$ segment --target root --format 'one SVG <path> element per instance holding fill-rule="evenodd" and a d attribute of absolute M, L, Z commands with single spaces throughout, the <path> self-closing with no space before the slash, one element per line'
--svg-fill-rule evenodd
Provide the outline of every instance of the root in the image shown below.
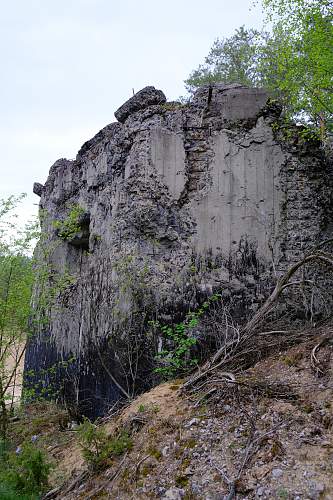
<path fill-rule="evenodd" d="M 234 334 L 232 339 L 228 341 L 200 368 L 183 384 L 182 390 L 191 392 L 197 388 L 198 383 L 213 375 L 220 369 L 227 370 L 225 373 L 235 380 L 234 370 L 239 370 L 247 368 L 255 363 L 258 359 L 258 353 L 271 351 L 275 346 L 281 348 L 281 345 L 287 347 L 311 338 L 318 334 L 318 329 L 313 329 L 295 331 L 277 330 L 260 332 L 259 327 L 278 300 L 283 292 L 289 287 L 302 285 L 305 283 L 313 285 L 313 281 L 308 280 L 296 281 L 290 281 L 297 271 L 306 265 L 314 263 L 319 263 L 333 268 L 333 256 L 318 250 L 316 252 L 308 255 L 291 267 L 283 276 L 278 279 L 274 290 L 262 306 L 252 318 L 241 328 L 234 328 Z M 319 344 L 313 351 L 311 358 L 314 367 L 320 370 L 318 359 L 316 357 L 316 353 L 320 346 Z"/>

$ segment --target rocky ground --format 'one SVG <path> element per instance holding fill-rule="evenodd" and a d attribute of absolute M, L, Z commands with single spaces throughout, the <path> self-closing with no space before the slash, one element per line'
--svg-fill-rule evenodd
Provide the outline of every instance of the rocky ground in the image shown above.
<path fill-rule="evenodd" d="M 57 444 L 51 443 L 50 428 L 39 430 L 57 464 L 52 476 L 53 492 L 46 497 L 66 500 L 107 498 L 114 499 L 195 499 L 210 500 L 238 498 L 283 499 L 333 499 L 333 347 L 328 341 L 315 352 L 320 370 L 314 370 L 310 355 L 321 338 L 317 338 L 262 361 L 238 377 L 238 385 L 225 383 L 213 401 L 201 400 L 199 392 L 190 397 L 181 391 L 182 381 L 178 380 L 162 384 L 139 397 L 115 416 L 109 418 L 102 424 L 110 435 L 114 435 L 121 429 L 126 429 L 132 434 L 133 448 L 110 463 L 107 469 L 97 473 L 88 472 L 74 432 L 54 428 Z M 58 426 L 56 418 L 52 425 Z"/>

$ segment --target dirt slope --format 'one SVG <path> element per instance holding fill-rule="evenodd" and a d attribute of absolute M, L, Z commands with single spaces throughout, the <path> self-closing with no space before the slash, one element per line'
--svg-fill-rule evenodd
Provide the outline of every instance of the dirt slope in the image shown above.
<path fill-rule="evenodd" d="M 267 359 L 241 375 L 239 384 L 226 384 L 220 388 L 219 402 L 200 401 L 200 394 L 190 401 L 180 391 L 181 381 L 165 383 L 140 396 L 117 416 L 105 424 L 107 431 L 111 434 L 124 427 L 132 433 L 134 446 L 130 452 L 115 460 L 110 468 L 95 475 L 87 473 L 77 444 L 73 442 L 58 454 L 58 478 L 63 474 L 70 479 L 53 498 L 64 499 L 145 499 L 149 498 L 214 500 L 226 498 L 236 498 L 333 499 L 333 347 L 327 342 L 315 353 L 322 372 L 316 373 L 311 365 L 311 351 L 319 340 L 315 339 Z"/>

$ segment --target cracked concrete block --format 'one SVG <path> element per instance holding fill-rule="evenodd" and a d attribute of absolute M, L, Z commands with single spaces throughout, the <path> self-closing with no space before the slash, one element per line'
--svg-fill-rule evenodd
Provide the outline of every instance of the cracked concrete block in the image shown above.
<path fill-rule="evenodd" d="M 124 123 L 127 117 L 131 115 L 131 114 L 140 110 L 143 110 L 149 106 L 153 105 L 162 104 L 166 102 L 166 98 L 163 92 L 160 90 L 154 89 L 156 88 L 152 86 L 148 86 L 138 92 L 121 106 L 115 113 L 115 117 L 119 122 Z"/>

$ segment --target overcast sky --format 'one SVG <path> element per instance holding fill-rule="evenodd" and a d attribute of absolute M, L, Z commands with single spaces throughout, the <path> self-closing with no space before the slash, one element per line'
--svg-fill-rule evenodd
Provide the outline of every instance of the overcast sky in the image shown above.
<path fill-rule="evenodd" d="M 242 25 L 259 28 L 262 24 L 261 9 L 253 6 L 252 0 L 13 0 L 0 0 L 0 51 L 1 69 L 0 88 L 1 110 L 0 133 L 0 198 L 24 192 L 29 194 L 24 207 L 25 216 L 36 208 L 39 198 L 31 194 L 33 181 L 45 182 L 50 166 L 60 157 L 74 158 L 81 145 L 114 119 L 114 111 L 132 95 L 132 87 L 137 91 L 149 84 L 163 90 L 169 100 L 184 94 L 183 80 L 206 56 L 215 38 L 231 35 L 236 28 Z"/>

